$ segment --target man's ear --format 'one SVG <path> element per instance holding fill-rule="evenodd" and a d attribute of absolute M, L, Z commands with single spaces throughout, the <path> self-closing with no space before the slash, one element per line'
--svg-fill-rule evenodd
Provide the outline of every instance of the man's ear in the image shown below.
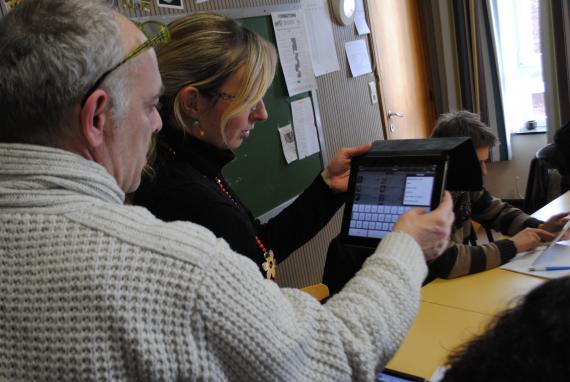
<path fill-rule="evenodd" d="M 110 121 L 108 116 L 109 102 L 109 98 L 107 92 L 101 89 L 97 89 L 90 95 L 81 110 L 81 131 L 84 139 L 91 148 L 96 148 L 100 146 L 104 143 L 104 136 L 105 130 Z"/>
<path fill-rule="evenodd" d="M 199 119 L 200 115 L 202 111 L 202 105 L 201 98 L 199 90 L 195 86 L 187 85 L 179 91 L 178 96 L 178 101 L 180 108 L 180 110 L 184 115 L 196 120 Z"/>

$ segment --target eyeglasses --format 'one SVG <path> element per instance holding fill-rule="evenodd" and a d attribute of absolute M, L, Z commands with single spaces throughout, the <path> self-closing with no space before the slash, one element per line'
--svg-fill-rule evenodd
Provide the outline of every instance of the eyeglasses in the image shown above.
<path fill-rule="evenodd" d="M 81 102 L 81 106 L 84 106 L 90 94 L 94 92 L 98 88 L 99 88 L 108 75 L 132 59 L 136 57 L 146 50 L 152 48 L 154 48 L 160 44 L 170 41 L 170 34 L 166 25 L 159 21 L 155 20 L 151 20 L 141 23 L 136 23 L 140 30 L 147 36 L 147 40 L 143 43 L 129 52 L 125 58 L 108 70 L 103 73 L 95 82 L 86 93 Z"/>
<path fill-rule="evenodd" d="M 234 101 L 236 98 L 236 96 L 220 91 L 211 91 L 210 93 L 212 98 L 219 100 L 219 99 L 230 102 Z"/>
<path fill-rule="evenodd" d="M 222 100 L 226 101 L 231 102 L 235 101 L 237 97 L 233 95 L 226 93 L 222 91 L 210 91 L 208 92 L 210 96 L 210 97 L 217 101 L 218 100 Z M 254 113 L 258 110 L 260 103 L 263 100 L 259 100 L 255 105 L 250 108 L 250 113 Z"/>

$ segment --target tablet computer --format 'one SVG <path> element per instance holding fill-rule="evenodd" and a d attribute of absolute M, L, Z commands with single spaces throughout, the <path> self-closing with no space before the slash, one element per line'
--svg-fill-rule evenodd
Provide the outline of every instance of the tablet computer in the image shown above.
<path fill-rule="evenodd" d="M 375 382 L 425 382 L 427 381 L 423 378 L 400 372 L 388 369 L 384 369 L 380 374 L 376 375 Z"/>
<path fill-rule="evenodd" d="M 444 192 L 448 161 L 447 155 L 396 155 L 388 156 L 366 155 L 352 159 L 348 189 L 348 199 L 345 206 L 341 231 L 341 240 L 346 244 L 371 248 L 375 248 L 381 239 L 391 232 L 395 223 L 401 215 L 412 208 L 417 207 L 430 211 L 439 205 Z"/>

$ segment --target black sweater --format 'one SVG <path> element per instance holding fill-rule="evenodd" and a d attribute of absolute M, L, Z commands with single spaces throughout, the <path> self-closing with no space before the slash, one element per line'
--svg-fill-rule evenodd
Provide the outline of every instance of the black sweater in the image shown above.
<path fill-rule="evenodd" d="M 345 200 L 344 194 L 337 194 L 330 190 L 319 174 L 312 183 L 293 203 L 265 224 L 261 224 L 252 214 L 226 182 L 222 174 L 222 168 L 234 158 L 234 154 L 229 150 L 220 150 L 193 137 L 184 136 L 172 129 L 164 128 L 160 135 L 157 150 L 157 157 L 154 167 L 156 172 L 153 178 L 145 179 L 135 196 L 134 203 L 145 206 L 157 217 L 166 221 L 185 220 L 194 222 L 210 229 L 217 236 L 225 239 L 233 250 L 248 257 L 261 267 L 264 261 L 263 252 L 255 241 L 258 235 L 266 249 L 273 251 L 276 262 L 279 263 L 314 236 L 332 217 Z M 218 178 L 231 198 L 224 191 L 216 182 Z"/>

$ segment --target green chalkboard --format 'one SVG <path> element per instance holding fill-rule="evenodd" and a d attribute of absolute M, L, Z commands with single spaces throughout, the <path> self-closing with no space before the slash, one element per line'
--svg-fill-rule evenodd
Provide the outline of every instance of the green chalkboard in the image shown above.
<path fill-rule="evenodd" d="M 251 210 L 255 216 L 259 216 L 301 193 L 312 181 L 322 169 L 322 160 L 320 152 L 287 165 L 282 151 L 278 128 L 292 123 L 290 102 L 301 98 L 308 97 L 309 93 L 302 94 L 289 98 L 282 72 L 278 67 L 275 78 L 264 99 L 269 116 L 267 121 L 257 123 L 249 138 L 235 151 L 236 159 L 224 168 L 224 174 L 230 185 L 237 193 L 241 199 Z M 255 31 L 269 41 L 275 44 L 275 37 L 270 16 L 260 16 L 237 20 L 243 25 Z"/>

